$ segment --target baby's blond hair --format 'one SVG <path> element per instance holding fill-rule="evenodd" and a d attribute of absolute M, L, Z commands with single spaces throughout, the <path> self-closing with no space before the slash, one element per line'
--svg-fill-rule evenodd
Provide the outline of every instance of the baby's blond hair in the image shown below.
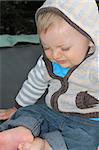
<path fill-rule="evenodd" d="M 37 18 L 36 23 L 37 27 L 37 31 L 39 34 L 43 31 L 44 32 L 46 32 L 50 26 L 51 26 L 57 21 L 63 20 L 62 19 L 62 17 L 59 17 L 61 16 L 56 13 L 58 12 L 54 12 L 49 10 L 50 11 L 40 13 Z"/>

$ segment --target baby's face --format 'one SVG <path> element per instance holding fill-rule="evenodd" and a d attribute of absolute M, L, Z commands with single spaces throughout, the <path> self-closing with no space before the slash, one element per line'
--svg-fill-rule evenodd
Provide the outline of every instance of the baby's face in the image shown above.
<path fill-rule="evenodd" d="M 70 68 L 76 65 L 80 64 L 85 57 L 88 50 L 89 45 L 90 41 L 84 36 L 79 32 L 71 26 L 64 20 L 62 18 L 62 21 L 58 21 L 53 24 L 55 25 L 50 26 L 46 33 L 45 32 L 41 32 L 40 35 L 41 42 L 44 49 L 45 53 L 49 60 L 53 61 L 59 64 L 63 67 L 68 67 Z"/>

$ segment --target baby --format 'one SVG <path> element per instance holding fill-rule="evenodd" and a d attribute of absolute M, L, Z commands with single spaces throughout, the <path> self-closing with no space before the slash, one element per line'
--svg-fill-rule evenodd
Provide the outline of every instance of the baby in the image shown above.
<path fill-rule="evenodd" d="M 16 98 L 17 105 L 16 106 L 15 111 L 8 114 L 8 117 L 12 115 L 16 111 L 14 115 L 0 126 L 1 133 L 0 134 L 0 144 L 1 150 L 17 150 L 17 148 L 20 150 L 86 150 L 96 150 L 99 144 L 99 75 L 99 53 L 99 26 L 98 28 L 99 21 L 99 17 L 98 8 L 94 0 L 86 0 L 82 1 L 78 0 L 46 0 L 42 7 L 37 10 L 36 15 L 36 20 L 37 30 L 43 49 L 43 53 L 38 60 L 37 64 L 30 72 L 27 79 L 24 83 Z M 45 104 L 36 104 L 37 101 L 42 95 L 48 88 L 48 92 L 45 98 Z M 14 110 L 14 109 L 10 109 L 10 111 Z M 18 107 L 23 106 L 20 108 Z"/>

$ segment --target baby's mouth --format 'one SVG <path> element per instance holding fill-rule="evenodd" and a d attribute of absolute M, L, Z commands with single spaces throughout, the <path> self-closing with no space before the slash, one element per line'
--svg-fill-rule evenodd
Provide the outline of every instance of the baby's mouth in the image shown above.
<path fill-rule="evenodd" d="M 66 60 L 58 60 L 56 61 L 58 64 L 62 64 L 66 63 Z"/>

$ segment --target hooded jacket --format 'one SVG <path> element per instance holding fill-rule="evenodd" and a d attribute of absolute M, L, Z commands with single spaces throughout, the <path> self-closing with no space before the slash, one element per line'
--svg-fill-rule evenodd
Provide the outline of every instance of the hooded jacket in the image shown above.
<path fill-rule="evenodd" d="M 47 105 L 51 108 L 62 113 L 76 115 L 74 114 L 79 115 L 83 117 L 90 118 L 99 118 L 99 17 L 98 8 L 96 4 L 95 0 L 46 0 L 42 6 L 37 10 L 36 15 L 36 20 L 40 12 L 44 11 L 46 12 L 49 8 L 53 11 L 57 11 L 58 14 L 62 17 L 71 25 L 75 28 L 85 36 L 89 38 L 94 44 L 94 46 L 90 48 L 89 52 L 85 59 L 78 66 L 74 66 L 73 68 L 69 70 L 68 74 L 63 78 L 57 76 L 53 74 L 53 72 L 52 63 L 46 58 L 45 54 L 39 58 L 38 62 L 35 67 L 30 72 L 28 76 L 28 78 L 24 83 L 22 88 L 16 98 L 17 103 L 22 106 L 27 106 L 27 105 L 35 103 L 41 95 L 45 92 L 46 88 L 48 88 L 48 92 L 45 99 Z"/>

